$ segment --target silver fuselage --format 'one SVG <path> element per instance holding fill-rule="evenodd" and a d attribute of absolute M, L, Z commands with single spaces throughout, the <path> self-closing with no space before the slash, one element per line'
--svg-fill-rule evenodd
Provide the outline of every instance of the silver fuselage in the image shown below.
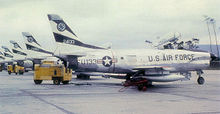
<path fill-rule="evenodd" d="M 166 50 L 144 49 L 131 49 L 129 50 L 99 50 L 93 51 L 89 53 L 88 52 L 86 56 L 80 57 L 78 59 L 78 67 L 76 71 L 94 72 L 98 72 L 119 73 L 127 73 L 132 72 L 134 68 L 138 67 L 153 66 L 164 66 L 171 67 L 175 68 L 171 71 L 175 72 L 194 71 L 201 69 L 204 69 L 208 67 L 209 67 L 210 61 L 210 54 L 205 52 L 198 52 L 183 50 Z"/>

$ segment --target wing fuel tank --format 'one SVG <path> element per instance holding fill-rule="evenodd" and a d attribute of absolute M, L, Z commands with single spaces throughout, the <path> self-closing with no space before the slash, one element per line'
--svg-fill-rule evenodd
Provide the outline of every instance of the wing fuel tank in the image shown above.
<path fill-rule="evenodd" d="M 170 82 L 174 81 L 181 80 L 185 79 L 185 76 L 176 74 L 170 74 L 170 75 L 156 76 L 149 76 L 143 77 L 154 82 Z"/>

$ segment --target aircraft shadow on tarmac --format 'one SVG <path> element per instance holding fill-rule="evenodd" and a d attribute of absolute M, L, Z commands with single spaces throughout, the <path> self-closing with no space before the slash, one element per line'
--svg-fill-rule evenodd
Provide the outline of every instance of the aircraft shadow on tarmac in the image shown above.
<path fill-rule="evenodd" d="M 114 82 L 116 83 L 108 82 L 89 82 L 89 80 L 85 81 L 86 80 L 82 80 L 76 79 L 80 81 L 75 82 L 73 81 L 71 82 L 67 85 L 55 85 L 51 82 L 46 82 L 41 84 L 41 86 L 45 86 L 47 87 L 51 86 L 54 87 L 59 86 L 59 88 L 62 87 L 60 88 L 65 87 L 63 88 L 68 87 L 68 88 L 70 87 L 74 89 L 75 88 L 77 88 L 81 86 L 93 88 L 101 87 L 108 88 L 118 88 L 119 90 L 123 88 L 125 89 L 125 91 L 129 89 L 130 90 L 138 91 L 136 86 L 125 87 L 121 84 L 123 83 Z M 147 91 L 152 92 L 160 91 L 162 90 L 173 89 L 177 89 L 182 88 L 181 85 L 175 84 L 155 84 L 147 87 Z M 91 79 L 94 80 L 103 80 L 101 79 Z M 183 84 L 182 86 L 184 86 Z"/>

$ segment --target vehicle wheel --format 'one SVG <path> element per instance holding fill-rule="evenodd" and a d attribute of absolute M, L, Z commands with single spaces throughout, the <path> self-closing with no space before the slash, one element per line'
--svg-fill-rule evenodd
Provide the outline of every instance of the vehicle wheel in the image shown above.
<path fill-rule="evenodd" d="M 42 82 L 42 80 L 34 80 L 35 84 L 41 84 Z"/>
<path fill-rule="evenodd" d="M 23 71 L 19 71 L 19 75 L 23 75 L 24 72 Z"/>
<path fill-rule="evenodd" d="M 81 79 L 83 77 L 81 75 L 77 75 L 77 79 Z"/>
<path fill-rule="evenodd" d="M 11 73 L 12 72 L 8 71 L 8 74 L 11 75 Z"/>
<path fill-rule="evenodd" d="M 19 74 L 19 75 L 23 75 L 23 72 Z"/>
<path fill-rule="evenodd" d="M 69 84 L 69 81 L 62 81 L 63 84 Z"/>
<path fill-rule="evenodd" d="M 15 74 L 17 75 L 19 73 L 16 72 Z"/>
<path fill-rule="evenodd" d="M 59 79 L 55 79 L 54 81 L 53 79 L 53 82 L 55 85 L 59 85 L 60 84 L 60 80 Z"/>
<path fill-rule="evenodd" d="M 205 81 L 203 77 L 199 77 L 197 80 L 198 84 L 200 85 L 204 84 Z"/>

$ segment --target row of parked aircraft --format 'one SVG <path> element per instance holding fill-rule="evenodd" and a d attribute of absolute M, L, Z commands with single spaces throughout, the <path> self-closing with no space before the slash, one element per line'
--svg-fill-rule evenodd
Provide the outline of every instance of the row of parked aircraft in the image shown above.
<path fill-rule="evenodd" d="M 214 54 L 207 52 L 199 50 L 171 49 L 122 49 L 124 50 L 106 48 L 98 46 L 87 44 L 81 41 L 71 29 L 63 20 L 61 17 L 55 14 L 48 14 L 48 18 L 51 25 L 53 35 L 56 42 L 56 47 L 55 51 L 51 52 L 44 49 L 30 33 L 26 32 L 22 32 L 23 37 L 26 48 L 23 49 L 16 41 L 9 41 L 12 46 L 12 50 L 5 46 L 1 46 L 3 50 L 0 51 L 1 64 L 12 64 L 15 62 L 19 65 L 24 66 L 26 70 L 29 68 L 33 68 L 34 64 L 40 63 L 42 60 L 53 57 L 56 60 L 61 60 L 65 66 L 70 68 L 74 70 L 78 78 L 88 78 L 91 76 L 100 76 L 111 77 L 135 81 L 138 80 L 147 80 L 146 84 L 152 84 L 152 82 L 168 82 L 189 79 L 192 71 L 196 71 L 198 75 L 198 84 L 204 84 L 204 79 L 202 76 L 203 72 L 202 70 L 209 68 L 211 63 L 217 58 Z"/>

